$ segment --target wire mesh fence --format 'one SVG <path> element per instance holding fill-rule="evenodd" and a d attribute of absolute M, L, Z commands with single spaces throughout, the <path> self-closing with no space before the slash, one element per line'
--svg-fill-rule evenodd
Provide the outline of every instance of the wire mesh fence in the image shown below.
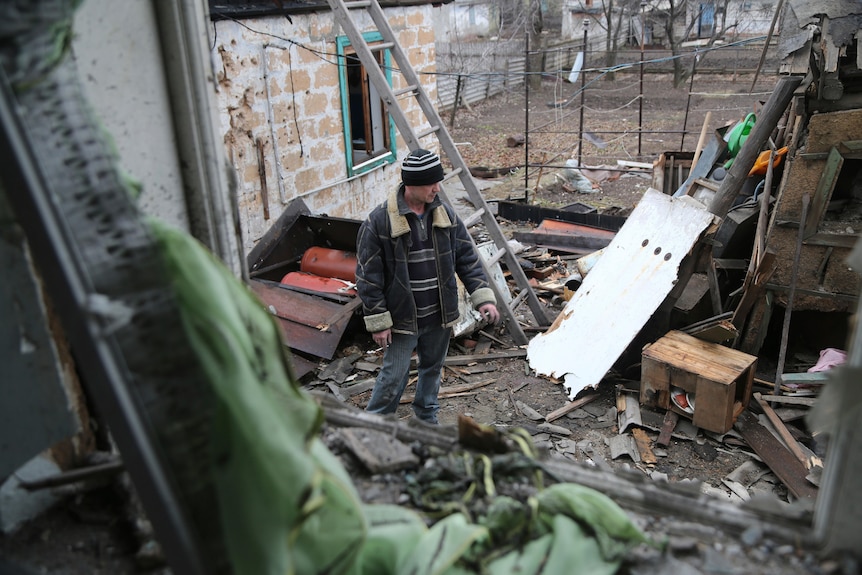
<path fill-rule="evenodd" d="M 528 142 L 535 142 L 552 156 L 560 149 L 575 149 L 580 163 L 583 150 L 634 160 L 654 156 L 654 147 L 683 150 L 686 144 L 693 146 L 706 113 L 714 113 L 716 123 L 728 121 L 751 111 L 753 100 L 765 95 L 748 88 L 759 66 L 768 82 L 775 77 L 779 62 L 774 45 L 764 53 L 763 39 L 729 46 L 692 50 L 675 57 L 670 50 L 618 50 L 611 66 L 606 51 L 592 50 L 585 53 L 581 72 L 575 77 L 572 67 L 583 47 L 583 42 L 567 42 L 526 53 L 523 45 L 512 43 L 495 47 L 493 43 L 438 46 L 438 106 L 447 112 L 453 124 L 459 106 L 467 106 L 494 96 L 525 102 L 524 115 L 532 108 L 530 98 L 544 98 L 539 105 L 540 113 L 525 118 L 521 128 Z M 541 72 L 528 73 L 526 62 L 535 55 L 542 63 Z M 530 94 L 526 80 L 539 75 L 541 89 Z M 674 61 L 686 76 L 674 87 Z M 761 83 L 757 90 L 768 90 L 769 83 Z M 549 102 L 548 88 L 554 91 Z"/>
<path fill-rule="evenodd" d="M 568 41 L 549 45 L 539 50 L 526 51 L 523 42 L 503 42 L 437 43 L 437 76 L 438 106 L 442 111 L 454 107 L 457 93 L 459 104 L 471 104 L 506 91 L 523 88 L 526 79 L 532 74 L 551 75 L 567 78 L 583 46 L 583 41 Z M 613 73 L 640 69 L 642 61 L 645 74 L 674 74 L 674 60 L 688 74 L 695 65 L 696 74 L 752 74 L 757 69 L 763 53 L 764 43 L 763 38 L 747 42 L 689 50 L 675 56 L 670 49 L 623 49 L 614 51 L 611 59 L 608 51 L 595 49 L 590 43 L 583 61 L 586 75 L 595 77 Z M 776 70 L 779 64 L 774 44 L 768 48 L 763 64 L 763 69 Z M 532 54 L 540 64 L 538 71 L 528 72 L 527 61 Z"/>

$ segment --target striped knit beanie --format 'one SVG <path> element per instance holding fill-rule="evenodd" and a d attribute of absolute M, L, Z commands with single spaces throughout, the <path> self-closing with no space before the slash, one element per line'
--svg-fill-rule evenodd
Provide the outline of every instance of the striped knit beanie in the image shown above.
<path fill-rule="evenodd" d="M 402 163 L 402 180 L 405 185 L 416 186 L 430 185 L 442 181 L 444 177 L 444 172 L 440 159 L 438 155 L 430 151 L 422 149 L 417 149 L 410 152 L 404 159 Z"/>

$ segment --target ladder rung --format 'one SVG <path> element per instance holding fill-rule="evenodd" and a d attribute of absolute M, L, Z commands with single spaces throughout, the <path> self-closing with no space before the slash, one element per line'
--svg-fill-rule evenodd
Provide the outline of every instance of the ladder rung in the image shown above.
<path fill-rule="evenodd" d="M 437 132 L 440 130 L 440 126 L 430 126 L 430 127 L 423 131 L 416 134 L 418 140 L 424 137 Z"/>
<path fill-rule="evenodd" d="M 529 294 L 529 289 L 522 289 L 512 301 L 509 305 L 509 309 L 514 312 L 514 311 L 523 301 Z"/>
<path fill-rule="evenodd" d="M 445 183 L 445 182 L 462 173 L 462 168 L 458 167 L 445 174 L 443 182 Z"/>
<path fill-rule="evenodd" d="M 485 208 L 480 208 L 480 209 L 470 215 L 470 216 L 463 220 L 465 227 L 470 228 L 477 223 L 483 216 L 485 212 Z"/>
<path fill-rule="evenodd" d="M 551 325 L 544 310 L 524 272 L 517 263 L 502 231 L 471 175 L 447 129 L 446 124 L 434 108 L 423 88 L 423 81 L 418 77 L 409 60 L 400 48 L 394 32 L 384 16 L 379 0 L 327 0 L 338 22 L 357 49 L 357 54 L 369 73 L 369 79 L 377 89 L 406 144 L 411 149 L 417 147 L 419 139 L 432 135 L 436 137 L 442 150 L 450 160 L 453 169 L 444 178 L 444 182 L 458 176 L 477 212 L 467 219 L 482 219 L 498 251 L 491 257 L 492 262 L 498 262 L 503 255 L 512 265 L 510 271 L 512 278 L 519 289 L 513 305 L 526 301 L 539 325 Z M 381 71 L 376 56 L 367 49 L 378 51 L 393 47 L 392 54 L 406 85 L 396 92 Z M 349 12 L 356 9 L 366 9 L 379 30 L 383 43 L 369 46 Z M 416 98 L 423 113 L 427 128 L 418 133 L 398 103 L 399 98 L 411 94 Z M 529 341 L 509 306 L 505 306 L 502 311 L 513 339 L 521 346 Z M 492 282 L 491 286 L 498 300 L 509 299 L 508 288 Z"/>
<path fill-rule="evenodd" d="M 394 42 L 385 42 L 387 43 L 372 44 L 368 44 L 368 48 L 373 52 L 377 52 L 385 50 L 390 49 L 395 46 Z"/>
<path fill-rule="evenodd" d="M 506 248 L 500 248 L 485 262 L 489 267 L 494 265 L 500 260 L 502 256 L 506 254 L 507 250 Z"/>
<path fill-rule="evenodd" d="M 414 84 L 401 89 L 394 92 L 396 97 L 400 97 L 405 94 L 409 93 L 414 94 L 418 93 L 418 86 Z"/>

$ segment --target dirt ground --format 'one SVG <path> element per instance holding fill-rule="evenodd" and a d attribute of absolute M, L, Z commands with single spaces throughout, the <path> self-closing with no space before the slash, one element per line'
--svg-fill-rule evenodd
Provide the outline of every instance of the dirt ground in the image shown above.
<path fill-rule="evenodd" d="M 749 450 L 731 433 L 725 436 L 700 433 L 691 438 L 674 437 L 666 448 L 655 447 L 656 463 L 637 461 L 627 455 L 613 458 L 607 441 L 619 433 L 616 408 L 618 388 L 638 389 L 638 370 L 610 373 L 596 388 L 597 399 L 552 422 L 565 431 L 542 432 L 523 405 L 545 416 L 568 402 L 561 384 L 533 374 L 524 357 L 486 360 L 480 352 L 519 351 L 502 329 L 486 328 L 485 333 L 453 341 L 449 356 L 475 354 L 475 362 L 444 368 L 443 388 L 466 383 L 486 385 L 441 401 L 440 424 L 455 425 L 462 414 L 480 423 L 527 428 L 540 450 L 586 464 L 638 472 L 657 480 L 676 482 L 701 481 L 715 497 L 734 498 L 721 480 L 752 457 Z M 547 77 L 539 88 L 530 91 L 529 130 L 525 129 L 525 93 L 506 94 L 459 110 L 451 133 L 469 167 L 500 168 L 511 174 L 494 180 L 486 199 L 524 199 L 546 207 L 561 207 L 577 202 L 588 204 L 605 213 L 628 214 L 650 184 L 650 175 L 616 172 L 613 179 L 600 182 L 588 193 L 566 192 L 559 174 L 567 159 L 578 158 L 580 99 L 576 86 Z M 582 158 L 584 165 L 617 167 L 616 160 L 652 163 L 663 152 L 680 150 L 684 122 L 687 130 L 683 150 L 693 151 L 706 115 L 713 129 L 739 120 L 767 98 L 776 78 L 762 76 L 753 94 L 749 94 L 750 78 L 697 77 L 689 97 L 688 86 L 673 90 L 668 76 L 648 76 L 644 82 L 642 149 L 638 155 L 639 82 L 636 75 L 618 75 L 615 81 L 596 81 L 585 95 L 584 130 L 592 135 L 583 145 Z M 41 523 L 28 526 L 13 537 L 0 537 L 0 556 L 22 560 L 41 573 L 132 573 L 149 567 L 134 564 L 135 544 L 130 545 L 128 531 L 115 519 L 80 515 L 81 506 L 90 503 L 100 512 L 98 492 L 54 509 Z M 839 564 L 817 560 L 809 553 L 759 540 L 749 546 L 718 537 L 714 543 L 692 543 L 687 553 L 701 556 L 697 569 L 677 564 L 678 573 L 838 573 Z M 368 335 L 360 332 L 346 336 L 338 355 L 360 354 L 363 368 L 354 368 L 348 380 L 333 385 L 341 389 L 375 376 L 371 365 L 381 359 Z M 774 493 L 781 500 L 789 499 L 785 487 L 761 465 L 761 477 L 750 486 L 752 492 Z M 369 501 L 392 499 L 399 502 L 399 494 L 378 484 L 363 482 L 363 496 Z M 507 137 L 529 133 L 529 170 L 525 181 L 525 146 L 507 147 Z M 326 392 L 327 386 L 317 373 L 307 375 L 302 382 L 307 388 Z M 564 301 L 558 297 L 543 298 L 550 318 L 561 312 Z M 368 401 L 369 391 L 346 399 L 360 409 Z M 57 545 L 64 549 L 64 565 L 48 559 Z M 397 418 L 408 421 L 413 415 L 406 403 L 398 411 Z M 571 103 L 563 108 L 548 105 L 566 100 Z M 734 552 L 735 560 L 726 559 L 728 548 Z M 648 435 L 653 441 L 658 433 L 647 428 Z M 724 553 L 725 559 L 715 560 L 714 553 Z M 510 224 L 501 222 L 505 230 L 512 231 Z M 0 559 L 0 574 L 6 572 Z M 652 573 L 635 569 L 631 573 Z M 355 462 L 345 460 L 355 470 Z"/>
<path fill-rule="evenodd" d="M 495 180 L 496 184 L 485 192 L 486 200 L 523 198 L 526 189 L 530 203 L 548 207 L 562 207 L 576 202 L 591 205 L 601 213 L 628 214 L 651 183 L 651 174 L 617 172 L 618 178 L 596 184 L 592 193 L 566 192 L 558 175 L 562 168 L 538 166 L 565 166 L 565 160 L 577 156 L 580 95 L 573 100 L 571 107 L 560 110 L 547 105 L 577 92 L 577 86 L 548 79 L 530 95 L 530 169 L 527 188 L 524 178 L 524 146 L 507 147 L 507 137 L 525 133 L 525 94 L 509 93 L 458 111 L 452 135 L 469 167 L 497 168 L 519 166 L 511 175 Z M 735 82 L 715 76 L 696 76 L 689 102 L 689 85 L 674 90 L 669 76 L 648 76 L 644 82 L 644 131 L 681 131 L 686 121 L 685 151 L 693 151 L 707 113 L 712 129 L 738 121 L 764 100 L 777 79 L 761 76 L 753 95 L 748 94 L 752 78 L 740 78 Z M 511 401 L 521 401 L 544 415 L 568 403 L 563 385 L 533 374 L 524 358 L 492 361 L 493 371 L 466 376 L 463 368 L 445 369 L 443 386 L 490 378 L 496 381 L 470 395 L 441 400 L 440 423 L 455 423 L 459 414 L 470 415 L 480 422 L 508 425 L 534 425 Z M 639 81 L 637 75 L 618 75 L 614 82 L 600 81 L 585 94 L 584 126 L 608 143 L 603 149 L 586 142 L 581 156 L 584 166 L 616 166 L 617 159 L 650 163 L 666 151 L 680 151 L 681 133 L 642 135 L 642 154 L 637 156 L 637 130 Z M 730 449 L 705 456 L 697 441 L 674 441 L 654 469 L 644 471 L 666 473 L 671 480 L 698 479 L 720 487 L 722 478 L 748 458 Z M 612 373 L 598 388 L 600 398 L 589 405 L 587 415 L 579 411 L 576 418 L 565 417 L 555 422 L 572 430 L 570 441 L 592 440 L 600 455 L 611 461 L 602 437 L 616 432 L 615 425 L 605 425 L 616 404 L 615 386 L 622 385 L 636 390 L 640 382 L 622 379 L 640 377 L 637 370 L 627 373 Z M 493 342 L 479 334 L 476 339 L 491 342 L 491 353 L 506 348 L 500 343 L 510 341 L 504 332 L 498 331 Z M 558 298 L 545 298 L 549 318 L 555 318 L 565 302 Z M 610 463 L 625 468 L 633 466 L 632 460 L 625 458 Z M 505 232 L 521 228 L 508 222 L 501 221 Z M 361 407 L 368 397 L 361 394 L 353 400 Z M 607 135 L 601 133 L 628 129 L 632 133 Z M 402 405 L 402 417 L 410 417 L 410 409 Z M 453 353 L 458 353 L 459 342 L 453 344 Z"/>
<path fill-rule="evenodd" d="M 751 76 L 696 75 L 693 82 L 674 89 L 670 75 L 646 75 L 643 81 L 643 103 L 641 108 L 639 96 L 641 84 L 638 74 L 617 74 L 612 82 L 608 77 L 589 81 L 583 93 L 583 138 L 580 131 L 581 86 L 545 76 L 539 88 L 530 89 L 528 116 L 526 110 L 527 96 L 522 92 L 505 94 L 458 110 L 451 133 L 468 167 L 516 168 L 512 175 L 493 190 L 493 197 L 526 198 L 532 203 L 552 207 L 560 207 L 576 202 L 587 203 L 603 211 L 613 208 L 632 209 L 650 182 L 646 179 L 619 171 L 619 178 L 597 184 L 592 193 L 565 192 L 561 187 L 560 168 L 570 159 L 579 160 L 586 167 L 609 166 L 616 169 L 618 160 L 651 163 L 663 153 L 695 150 L 705 119 L 709 116 L 708 129 L 715 130 L 740 121 L 767 99 L 777 80 L 773 74 L 760 75 L 753 89 Z M 530 172 L 526 181 L 522 167 L 526 164 L 526 146 L 507 147 L 507 139 L 528 134 Z M 639 117 L 643 125 L 639 134 Z"/>

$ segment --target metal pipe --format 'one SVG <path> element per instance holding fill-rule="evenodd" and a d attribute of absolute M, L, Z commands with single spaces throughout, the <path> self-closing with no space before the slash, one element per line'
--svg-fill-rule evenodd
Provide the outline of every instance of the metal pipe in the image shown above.
<path fill-rule="evenodd" d="M 642 151 L 643 105 L 643 89 L 644 67 L 645 22 L 645 9 L 647 2 L 642 0 L 640 4 L 641 12 L 641 31 L 640 54 L 640 69 L 639 92 L 638 137 L 637 157 L 640 159 Z"/>
<path fill-rule="evenodd" d="M 775 395 L 781 395 L 781 378 L 785 364 L 790 324 L 792 311 L 797 284 L 799 264 L 803 245 L 804 232 L 810 203 L 810 196 L 808 192 L 805 192 L 802 197 L 802 206 L 791 274 L 791 278 L 783 322 L 778 362 L 773 390 Z"/>
<path fill-rule="evenodd" d="M 524 180 L 525 196 L 525 203 L 529 204 L 529 119 L 530 97 L 530 88 L 529 90 L 530 79 L 529 75 L 530 71 L 530 41 L 529 18 L 527 18 L 525 24 L 525 69 L 526 73 L 525 78 L 525 124 L 524 128 L 525 150 L 525 158 L 524 162 L 525 168 Z"/>
<path fill-rule="evenodd" d="M 693 85 L 698 57 L 698 52 L 696 49 L 695 51 L 692 64 L 686 108 L 683 125 L 680 149 L 681 153 L 684 149 L 684 144 L 686 133 L 688 117 L 689 117 L 690 106 L 692 94 Z M 694 163 L 691 167 L 694 168 Z"/>
<path fill-rule="evenodd" d="M 589 25 L 589 20 L 586 16 L 583 22 L 584 33 L 583 42 L 583 58 L 580 72 L 581 78 L 581 94 L 579 127 L 578 148 L 578 166 L 582 166 L 582 158 L 583 138 L 585 99 L 585 76 L 587 52 L 588 33 Z"/>

